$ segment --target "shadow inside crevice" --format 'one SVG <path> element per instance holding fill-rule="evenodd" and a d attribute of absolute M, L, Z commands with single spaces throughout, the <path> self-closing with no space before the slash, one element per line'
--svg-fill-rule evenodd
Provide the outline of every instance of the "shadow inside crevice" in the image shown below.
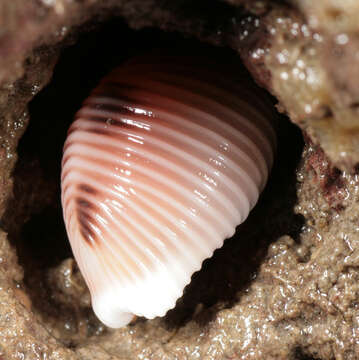
<path fill-rule="evenodd" d="M 311 356 L 306 354 L 300 347 L 298 347 L 294 349 L 293 354 L 293 359 L 296 360 L 320 360 L 320 358 L 316 357 L 315 358 Z"/>

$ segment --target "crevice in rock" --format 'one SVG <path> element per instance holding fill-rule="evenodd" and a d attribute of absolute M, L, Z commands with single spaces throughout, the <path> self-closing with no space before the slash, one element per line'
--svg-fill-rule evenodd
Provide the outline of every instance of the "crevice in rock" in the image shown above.
<path fill-rule="evenodd" d="M 320 360 L 319 358 L 315 358 L 311 356 L 306 354 L 303 350 L 302 348 L 298 347 L 294 350 L 294 360 Z"/>
<path fill-rule="evenodd" d="M 127 58 L 158 48 L 191 53 L 200 49 L 232 57 L 242 66 L 238 57 L 228 49 L 211 47 L 192 39 L 185 39 L 177 33 L 166 33 L 152 28 L 136 31 L 130 30 L 121 19 L 114 19 L 101 25 L 94 26 L 93 31 L 84 33 L 74 45 L 64 49 L 55 68 L 51 82 L 35 96 L 29 105 L 30 123 L 18 146 L 19 157 L 14 173 L 14 196 L 4 217 L 4 222 L 11 241 L 17 249 L 19 260 L 25 271 L 24 283 L 32 303 L 32 309 L 49 330 L 66 346 L 74 347 L 84 339 L 95 334 L 102 334 L 104 330 L 89 309 L 88 305 L 72 303 L 72 295 L 62 293 L 53 280 L 56 276 L 48 274 L 55 268 L 63 269 L 62 261 L 72 256 L 64 228 L 60 198 L 60 177 L 62 149 L 68 127 L 82 102 L 104 74 Z M 302 138 L 299 130 L 289 123 L 287 119 L 281 119 L 279 130 L 278 155 L 268 187 L 246 223 L 241 226 L 234 237 L 226 241 L 225 246 L 216 252 L 213 258 L 206 261 L 202 270 L 195 275 L 175 310 L 169 312 L 165 320 L 169 327 L 178 327 L 188 320 L 198 304 L 203 304 L 206 309 L 219 303 L 228 308 L 237 300 L 237 294 L 255 276 L 256 270 L 266 253 L 267 246 L 279 236 L 290 233 L 293 237 L 300 227 L 301 219 L 292 212 L 295 199 L 295 159 L 299 158 L 302 147 Z M 276 201 L 275 196 L 280 191 L 283 201 Z M 276 215 L 278 211 L 287 214 L 282 217 Z M 209 316 L 198 321 L 209 322 Z M 70 271 L 74 265 L 70 264 L 66 271 Z M 291 151 L 281 151 L 289 146 Z M 288 196 L 291 200 L 283 203 Z M 259 227 L 255 224 L 264 223 Z"/>

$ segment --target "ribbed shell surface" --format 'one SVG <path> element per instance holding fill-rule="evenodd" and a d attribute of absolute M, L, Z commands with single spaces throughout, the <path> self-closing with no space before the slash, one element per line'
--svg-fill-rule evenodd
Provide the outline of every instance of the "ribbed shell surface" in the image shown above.
<path fill-rule="evenodd" d="M 275 135 L 268 118 L 267 106 L 253 90 L 195 61 L 176 61 L 172 59 L 146 58 L 130 62 L 108 74 L 85 102 L 69 130 L 64 149 L 62 168 L 62 200 L 65 223 L 74 254 L 91 293 L 94 312 L 109 327 L 119 327 L 127 324 L 134 314 L 150 318 L 163 315 L 174 306 L 194 272 L 200 269 L 203 260 L 211 256 L 215 249 L 222 246 L 224 239 L 232 236 L 237 225 L 244 221 L 255 204 L 265 184 L 272 164 Z"/>

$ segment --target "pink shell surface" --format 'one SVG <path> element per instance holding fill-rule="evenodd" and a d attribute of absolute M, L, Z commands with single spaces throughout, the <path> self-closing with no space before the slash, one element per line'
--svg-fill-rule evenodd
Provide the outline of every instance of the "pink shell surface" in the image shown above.
<path fill-rule="evenodd" d="M 268 118 L 271 113 L 260 97 L 246 83 L 236 82 L 197 62 L 150 58 L 143 58 L 125 64 L 108 75 L 85 101 L 69 131 L 64 148 L 62 175 L 62 200 L 64 217 L 68 235 L 76 259 L 91 292 L 93 308 L 98 317 L 109 327 L 120 327 L 127 324 L 134 314 L 151 318 L 163 315 L 174 306 L 194 272 L 200 269 L 203 260 L 211 256 L 215 249 L 222 246 L 224 239 L 232 236 L 237 225 L 244 221 L 255 204 L 266 182 L 273 160 L 275 135 Z"/>

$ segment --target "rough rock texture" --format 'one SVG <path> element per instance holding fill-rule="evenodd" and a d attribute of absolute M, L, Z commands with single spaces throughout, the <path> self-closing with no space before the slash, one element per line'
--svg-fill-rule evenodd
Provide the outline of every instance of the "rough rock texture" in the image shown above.
<path fill-rule="evenodd" d="M 358 6 L 356 1 L 323 0 L 313 1 L 259 1 L 233 0 L 226 2 L 203 0 L 199 1 L 113 0 L 0 0 L 0 212 L 2 216 L 0 242 L 0 359 L 312 359 L 359 359 L 359 347 L 359 234 L 359 178 L 356 172 L 359 155 L 357 115 L 359 90 L 356 79 L 359 45 L 357 29 Z M 165 35 L 160 31 L 137 31 L 147 26 L 193 36 L 200 41 L 231 48 L 238 52 L 254 78 L 280 100 L 277 107 L 304 130 L 305 149 L 302 134 L 283 117 L 278 127 L 278 154 L 271 178 L 261 200 L 248 219 L 214 256 L 205 262 L 202 270 L 196 274 L 175 308 L 162 319 L 148 321 L 137 319 L 125 329 L 110 331 L 98 322 L 89 306 L 89 295 L 71 255 L 61 217 L 58 177 L 62 142 L 73 113 L 99 77 L 117 62 L 133 53 L 159 45 L 164 46 L 179 42 L 178 35 Z M 188 39 L 187 51 L 199 44 Z"/>
<path fill-rule="evenodd" d="M 359 46 L 357 25 L 358 4 L 354 1 L 343 2 L 334 0 L 312 1 L 291 0 L 292 6 L 279 6 L 271 9 L 261 16 L 258 27 L 249 38 L 252 43 L 248 53 L 244 52 L 245 63 L 260 63 L 269 73 L 266 78 L 257 77 L 280 101 L 280 109 L 288 113 L 292 121 L 299 125 L 311 138 L 314 142 L 319 143 L 334 164 L 341 169 L 352 172 L 359 161 L 358 144 L 358 99 L 359 93 L 356 73 L 358 68 L 358 56 Z M 256 73 L 256 67 L 251 70 Z M 268 85 L 267 77 L 271 79 Z"/>

